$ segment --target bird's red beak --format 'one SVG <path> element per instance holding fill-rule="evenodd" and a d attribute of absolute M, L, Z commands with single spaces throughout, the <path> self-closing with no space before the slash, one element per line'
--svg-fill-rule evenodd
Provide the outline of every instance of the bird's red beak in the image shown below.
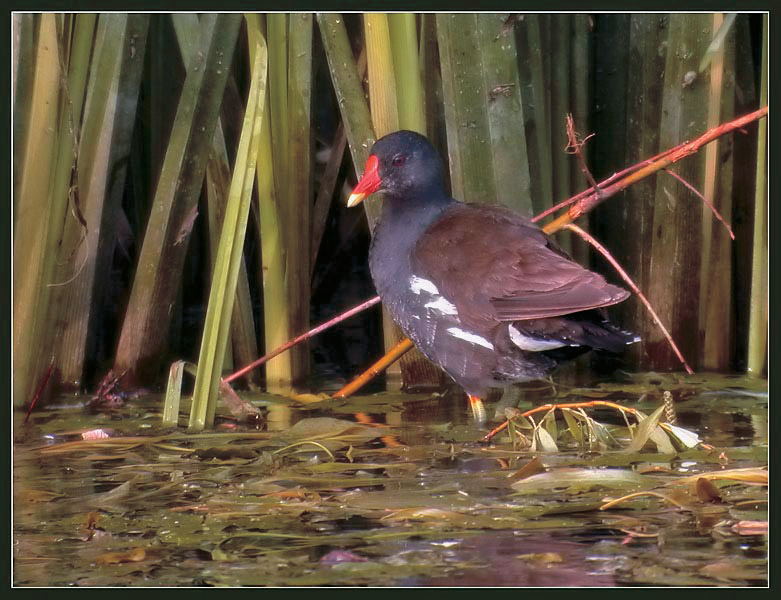
<path fill-rule="evenodd" d="M 355 187 L 347 202 L 347 207 L 353 207 L 359 204 L 367 197 L 378 190 L 382 182 L 379 175 L 379 162 L 377 156 L 370 155 L 366 164 L 364 174 Z"/>

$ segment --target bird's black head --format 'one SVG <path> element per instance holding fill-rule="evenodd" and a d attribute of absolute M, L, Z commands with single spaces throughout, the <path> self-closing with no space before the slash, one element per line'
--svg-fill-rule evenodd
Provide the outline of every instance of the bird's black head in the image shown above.
<path fill-rule="evenodd" d="M 403 130 L 384 136 L 373 145 L 363 176 L 356 186 L 348 202 L 348 206 L 355 206 L 371 194 L 378 191 L 385 193 L 388 198 L 412 200 L 436 198 L 444 194 L 444 171 L 442 161 L 436 150 L 425 137 L 415 132 Z"/>

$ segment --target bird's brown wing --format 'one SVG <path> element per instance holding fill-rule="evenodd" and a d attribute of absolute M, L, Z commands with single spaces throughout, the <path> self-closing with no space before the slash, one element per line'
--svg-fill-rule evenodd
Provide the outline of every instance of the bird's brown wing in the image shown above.
<path fill-rule="evenodd" d="M 427 230 L 411 254 L 413 272 L 435 284 L 442 295 L 457 307 L 462 319 L 510 321 L 551 317 L 616 304 L 630 295 L 626 290 L 607 283 L 601 275 L 591 272 L 570 259 L 538 228 L 526 219 L 509 210 L 499 207 L 462 204 L 451 210 Z M 485 232 L 490 232 L 490 243 L 485 243 Z M 470 306 L 469 317 L 462 309 Z"/>

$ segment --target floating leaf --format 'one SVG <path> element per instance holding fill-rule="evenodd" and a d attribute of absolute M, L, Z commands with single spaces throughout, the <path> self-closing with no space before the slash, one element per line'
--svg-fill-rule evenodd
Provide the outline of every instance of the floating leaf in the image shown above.
<path fill-rule="evenodd" d="M 656 409 L 652 415 L 648 417 L 641 416 L 638 426 L 631 443 L 624 449 L 624 452 L 631 453 L 640 452 L 651 437 L 664 411 L 663 405 Z"/>
<path fill-rule="evenodd" d="M 734 469 L 700 474 L 676 480 L 673 484 L 682 484 L 696 481 L 699 478 L 712 479 L 722 479 L 740 481 L 768 485 L 768 471 L 764 468 L 746 468 L 744 469 Z"/>
<path fill-rule="evenodd" d="M 598 422 L 588 418 L 588 424 L 595 440 L 606 448 L 614 447 L 618 445 L 618 443 L 605 426 Z"/>
<path fill-rule="evenodd" d="M 745 565 L 731 560 L 724 560 L 706 565 L 698 570 L 699 573 L 726 582 L 733 581 L 756 580 L 764 580 L 767 576 L 767 572 L 764 568 L 764 565 L 753 567 L 749 565 Z"/>
<path fill-rule="evenodd" d="M 673 441 L 686 448 L 695 448 L 701 441 L 697 434 L 681 427 L 667 423 L 660 423 L 659 426 L 666 431 Z"/>
<path fill-rule="evenodd" d="M 610 489 L 645 488 L 653 485 L 653 480 L 628 470 L 616 469 L 565 469 L 552 470 L 548 472 L 523 479 L 512 484 L 513 489 L 527 493 L 537 493 L 543 491 L 563 489 L 569 491 L 573 490 L 582 491 L 599 487 Z"/>
<path fill-rule="evenodd" d="M 557 563 L 561 563 L 565 562 L 563 557 L 560 553 L 554 552 L 545 552 L 541 553 L 523 554 L 515 556 L 517 559 L 538 564 L 542 566 Z"/>
<path fill-rule="evenodd" d="M 21 500 L 26 503 L 35 503 L 50 502 L 62 498 L 63 494 L 58 493 L 46 490 L 41 490 L 31 489 L 23 491 L 20 495 Z"/>
<path fill-rule="evenodd" d="M 280 437 L 286 440 L 307 440 L 338 439 L 346 443 L 350 441 L 367 441 L 388 433 L 384 428 L 366 426 L 350 421 L 326 417 L 303 419 L 281 435 Z"/>
<path fill-rule="evenodd" d="M 246 460 L 254 460 L 259 455 L 254 450 L 247 448 L 243 448 L 239 446 L 225 446 L 221 447 L 214 447 L 194 450 L 193 456 L 202 460 L 214 460 L 225 461 L 237 459 Z"/>
<path fill-rule="evenodd" d="M 557 445 L 554 439 L 548 431 L 543 426 L 539 426 L 535 429 L 532 450 L 539 449 L 546 452 L 558 452 L 559 450 Z"/>
<path fill-rule="evenodd" d="M 534 457 L 531 461 L 527 462 L 526 464 L 511 475 L 512 478 L 520 480 L 540 473 L 544 473 L 546 469 L 538 457 Z"/>
<path fill-rule="evenodd" d="M 346 473 L 360 471 L 368 471 L 378 469 L 385 471 L 398 472 L 407 472 L 414 471 L 419 468 L 411 463 L 390 463 L 386 464 L 376 463 L 335 463 L 324 463 L 313 465 L 307 465 L 307 471 L 314 473 Z"/>
<path fill-rule="evenodd" d="M 101 555 L 97 557 L 96 562 L 103 565 L 124 563 L 133 562 L 139 562 L 145 560 L 146 556 L 146 551 L 142 548 L 135 548 L 125 552 L 114 552 Z"/>
<path fill-rule="evenodd" d="M 675 448 L 667 434 L 658 424 L 649 435 L 649 440 L 656 445 L 657 452 L 661 454 L 675 454 Z"/>
<path fill-rule="evenodd" d="M 722 499 L 718 489 L 711 481 L 700 476 L 696 481 L 695 486 L 695 490 L 698 498 L 704 502 L 721 502 Z"/>
<path fill-rule="evenodd" d="M 319 559 L 319 564 L 331 565 L 349 562 L 349 563 L 362 562 L 367 562 L 368 559 L 349 551 L 337 549 L 329 552 Z"/>
<path fill-rule="evenodd" d="M 571 409 L 565 408 L 561 411 L 566 422 L 570 433 L 575 441 L 582 447 L 584 444 L 584 438 L 579 419 L 581 421 L 583 416 Z"/>
<path fill-rule="evenodd" d="M 543 417 L 542 424 L 549 434 L 551 438 L 555 441 L 558 437 L 558 428 L 556 422 L 556 418 L 555 409 L 552 409 Z"/>
<path fill-rule="evenodd" d="M 670 495 L 666 495 L 655 491 L 641 491 L 643 492 L 632 493 L 619 498 L 613 499 L 604 504 L 600 508 L 600 510 L 607 510 L 625 502 L 629 500 L 633 500 L 639 498 L 645 498 L 649 497 L 658 498 L 680 508 L 686 508 L 678 500 Z"/>

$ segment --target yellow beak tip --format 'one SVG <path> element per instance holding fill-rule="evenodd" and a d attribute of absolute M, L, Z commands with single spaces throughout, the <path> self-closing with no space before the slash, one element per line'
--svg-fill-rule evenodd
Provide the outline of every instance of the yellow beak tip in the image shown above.
<path fill-rule="evenodd" d="M 349 196 L 347 203 L 347 208 L 351 208 L 362 202 L 366 196 L 365 194 L 361 193 L 354 193 Z"/>

